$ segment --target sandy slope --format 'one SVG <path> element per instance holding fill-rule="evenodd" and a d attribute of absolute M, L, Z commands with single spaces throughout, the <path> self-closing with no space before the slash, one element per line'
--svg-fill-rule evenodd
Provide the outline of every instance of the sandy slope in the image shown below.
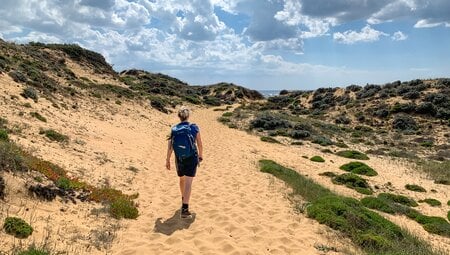
<path fill-rule="evenodd" d="M 336 239 L 330 230 L 301 215 L 295 214 L 288 200 L 283 196 L 285 188 L 276 180 L 259 172 L 256 163 L 261 157 L 258 148 L 266 144 L 260 144 L 257 138 L 240 131 L 230 129 L 222 125 L 215 120 L 219 114 L 209 109 L 196 109 L 192 120 L 200 126 L 205 146 L 205 161 L 198 170 L 198 174 L 194 182 L 191 207 L 196 217 L 192 220 L 179 220 L 180 197 L 175 170 L 168 171 L 164 168 L 166 145 L 165 139 L 157 139 L 150 143 L 152 132 L 143 140 L 149 139 L 147 148 L 142 151 L 142 156 L 149 169 L 138 174 L 135 185 L 139 187 L 141 216 L 135 221 L 130 221 L 120 234 L 112 249 L 113 254 L 286 254 L 319 254 L 314 245 L 325 244 L 332 246 L 337 244 L 327 239 L 327 235 L 332 239 Z M 177 121 L 173 115 L 165 120 L 171 124 Z M 160 138 L 168 132 L 167 128 L 158 132 Z"/>
<path fill-rule="evenodd" d="M 164 168 L 166 149 L 166 136 L 171 125 L 177 122 L 176 114 L 166 115 L 151 109 L 146 105 L 123 101 L 122 106 L 92 98 L 70 100 L 62 99 L 69 107 L 55 110 L 49 101 L 41 98 L 37 104 L 23 98 L 11 99 L 10 95 L 19 95 L 23 87 L 12 82 L 10 78 L 0 75 L 2 93 L 0 102 L 1 116 L 7 118 L 11 125 L 17 125 L 23 130 L 12 137 L 20 144 L 45 159 L 63 166 L 73 175 L 96 185 L 108 184 L 129 194 L 139 192 L 138 199 L 140 214 L 137 220 L 113 220 L 105 213 L 100 204 L 90 203 L 67 204 L 61 201 L 46 203 L 31 199 L 24 190 L 24 180 L 15 176 L 7 175 L 8 190 L 7 203 L 0 202 L 0 220 L 9 215 L 19 216 L 30 221 L 35 229 L 31 240 L 20 241 L 25 245 L 33 241 L 41 243 L 47 239 L 58 250 L 65 250 L 72 254 L 289 254 L 322 254 L 315 246 L 325 245 L 338 248 L 343 253 L 352 249 L 346 240 L 328 228 L 293 211 L 285 185 L 269 175 L 258 172 L 257 160 L 264 158 L 271 159 L 294 169 L 341 194 L 357 197 L 362 195 L 344 187 L 333 185 L 328 178 L 317 175 L 324 171 L 341 172 L 337 167 L 351 160 L 323 153 L 317 148 L 309 144 L 299 147 L 291 147 L 261 142 L 258 137 L 222 125 L 215 119 L 222 114 L 211 109 L 196 108 L 191 120 L 200 126 L 204 142 L 204 161 L 194 182 L 191 207 L 196 217 L 191 221 L 180 221 L 178 214 L 180 198 L 175 170 L 168 171 Z M 367 163 L 379 172 L 379 176 L 369 177 L 371 185 L 379 185 L 382 191 L 388 191 L 384 184 L 390 181 L 395 192 L 407 195 L 419 200 L 430 196 L 439 200 L 444 204 L 439 208 L 432 208 L 425 204 L 418 208 L 426 214 L 445 217 L 448 207 L 445 202 L 450 198 L 447 186 L 434 184 L 412 170 L 404 163 L 383 158 L 373 158 Z M 410 229 L 437 247 L 450 248 L 449 239 L 426 233 L 419 224 L 407 219 L 389 216 L 394 221 Z M 53 128 L 70 137 L 70 143 L 64 146 L 50 142 L 38 134 L 40 128 Z M 0 250 L 7 251 L 20 242 L 0 231 Z M 418 194 L 404 189 L 406 183 L 420 184 L 428 190 L 435 189 L 437 193 Z M 46 124 L 29 116 L 29 111 L 37 111 L 48 119 Z M 323 164 L 310 161 L 303 156 L 322 155 L 327 161 Z M 26 108 L 21 105 L 29 101 L 33 108 Z M 131 166 L 140 170 L 136 173 L 126 169 Z M 111 247 L 106 244 L 117 234 Z M 75 101 L 77 105 L 76 109 L 70 107 Z"/>

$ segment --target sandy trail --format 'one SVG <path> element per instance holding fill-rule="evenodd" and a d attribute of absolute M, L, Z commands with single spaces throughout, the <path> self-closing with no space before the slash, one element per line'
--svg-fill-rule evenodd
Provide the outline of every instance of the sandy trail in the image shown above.
<path fill-rule="evenodd" d="M 166 148 L 166 140 L 162 139 L 168 134 L 169 127 L 159 130 L 157 134 L 151 133 L 140 142 L 148 145 L 142 152 L 143 163 L 147 165 L 148 170 L 139 173 L 134 184 L 139 188 L 139 202 L 141 214 L 137 220 L 127 222 L 125 227 L 112 247 L 112 254 L 320 254 L 315 245 L 343 246 L 335 243 L 336 239 L 332 231 L 314 221 L 293 212 L 292 206 L 284 194 L 285 186 L 271 176 L 258 172 L 257 161 L 263 157 L 259 149 L 266 147 L 281 158 L 283 151 L 261 142 L 258 138 L 237 130 L 230 129 L 215 120 L 221 114 L 205 109 L 197 109 L 191 120 L 199 125 L 204 143 L 204 161 L 199 169 L 193 184 L 193 191 L 190 205 L 195 217 L 191 220 L 183 220 L 179 219 L 180 195 L 175 170 L 168 171 L 164 168 Z M 168 116 L 167 122 L 173 124 L 177 122 L 175 115 Z"/>

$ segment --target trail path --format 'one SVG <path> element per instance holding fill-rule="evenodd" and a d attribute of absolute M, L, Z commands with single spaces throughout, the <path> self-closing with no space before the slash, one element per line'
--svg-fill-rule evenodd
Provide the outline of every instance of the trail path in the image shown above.
<path fill-rule="evenodd" d="M 255 136 L 221 125 L 216 119 L 222 113 L 204 109 L 199 109 L 194 112 L 191 121 L 199 124 L 204 144 L 204 162 L 198 170 L 194 182 L 190 206 L 195 216 L 192 220 L 181 220 L 179 216 L 180 198 L 177 178 L 175 170 L 168 171 L 164 168 L 167 142 L 164 138 L 169 131 L 169 127 L 163 127 L 155 134 L 155 130 L 148 130 L 148 137 L 139 141 L 133 141 L 134 145 L 143 148 L 142 157 L 148 169 L 139 173 L 134 184 L 139 187 L 139 203 L 141 216 L 135 221 L 129 221 L 119 233 L 117 239 L 112 248 L 112 254 L 322 254 L 313 246 L 318 245 L 335 245 L 340 242 L 330 230 L 301 214 L 294 213 L 293 208 L 286 196 L 284 184 L 270 176 L 259 171 L 257 165 L 259 159 L 267 157 L 283 163 L 288 163 L 284 158 L 301 158 L 294 149 L 287 152 L 285 147 L 263 143 Z M 177 122 L 175 114 L 166 118 L 167 123 L 173 124 Z"/>

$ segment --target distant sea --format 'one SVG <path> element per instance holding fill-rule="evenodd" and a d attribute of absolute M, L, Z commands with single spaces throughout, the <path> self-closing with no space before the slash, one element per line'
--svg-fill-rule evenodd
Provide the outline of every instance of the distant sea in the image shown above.
<path fill-rule="evenodd" d="M 275 96 L 279 95 L 279 94 L 281 90 L 258 90 L 265 98 L 273 96 Z"/>

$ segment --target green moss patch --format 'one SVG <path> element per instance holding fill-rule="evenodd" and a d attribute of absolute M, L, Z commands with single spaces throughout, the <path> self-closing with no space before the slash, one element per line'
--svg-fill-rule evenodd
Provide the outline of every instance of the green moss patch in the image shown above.
<path fill-rule="evenodd" d="M 404 186 L 406 187 L 405 188 L 412 191 L 419 192 L 426 192 L 426 189 L 418 185 L 414 184 L 408 184 Z"/>
<path fill-rule="evenodd" d="M 346 171 L 356 174 L 358 174 L 370 176 L 375 176 L 379 174 L 373 169 L 367 165 L 361 162 L 351 162 L 341 166 L 340 169 Z"/>
<path fill-rule="evenodd" d="M 5 232 L 18 238 L 26 238 L 32 234 L 33 233 L 33 229 L 28 223 L 21 219 L 16 217 L 7 217 L 4 222 L 3 229 L 4 227 Z"/>
<path fill-rule="evenodd" d="M 333 183 L 340 185 L 344 185 L 349 188 L 354 189 L 358 192 L 364 194 L 370 195 L 373 193 L 369 185 L 366 180 L 353 173 L 349 173 L 345 174 L 342 174 L 337 176 L 332 179 Z"/>
<path fill-rule="evenodd" d="M 433 207 L 441 206 L 442 203 L 438 200 L 432 198 L 428 198 L 426 199 L 420 200 L 417 202 L 422 203 L 426 203 Z"/>
<path fill-rule="evenodd" d="M 369 157 L 365 154 L 357 151 L 351 150 L 343 150 L 345 151 L 340 151 L 336 153 L 336 155 L 347 158 L 354 159 L 365 160 L 369 160 Z"/>
<path fill-rule="evenodd" d="M 310 158 L 311 161 L 316 162 L 321 162 L 321 163 L 326 161 L 321 157 L 319 156 L 314 156 Z"/>

